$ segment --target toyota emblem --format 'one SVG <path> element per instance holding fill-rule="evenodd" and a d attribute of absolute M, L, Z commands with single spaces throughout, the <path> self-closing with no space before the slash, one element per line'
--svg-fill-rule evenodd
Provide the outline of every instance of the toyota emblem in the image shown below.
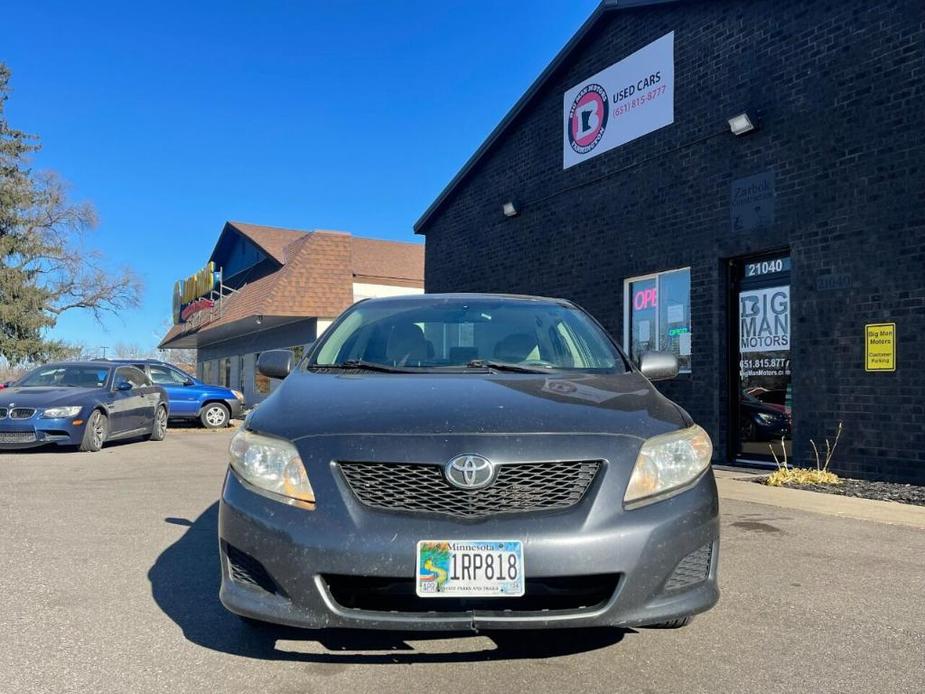
<path fill-rule="evenodd" d="M 479 455 L 460 455 L 449 461 L 445 466 L 444 472 L 447 479 L 452 485 L 465 490 L 473 490 L 482 488 L 491 484 L 495 478 L 495 466 L 491 461 Z"/>

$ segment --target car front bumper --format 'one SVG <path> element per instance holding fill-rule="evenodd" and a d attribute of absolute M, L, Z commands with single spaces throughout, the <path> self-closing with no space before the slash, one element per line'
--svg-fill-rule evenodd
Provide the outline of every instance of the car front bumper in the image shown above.
<path fill-rule="evenodd" d="M 64 445 L 78 445 L 81 441 L 85 425 L 74 426 L 71 421 L 75 418 L 66 418 L 50 419 L 34 416 L 28 419 L 18 420 L 7 418 L 0 420 L 0 450 L 19 450 L 43 446 L 51 444 Z"/>
<path fill-rule="evenodd" d="M 231 419 L 242 419 L 244 406 L 242 401 L 236 398 L 230 398 L 225 400 L 225 402 L 229 408 Z"/>
<path fill-rule="evenodd" d="M 496 516 L 474 522 L 428 515 L 377 511 L 361 505 L 355 498 L 345 497 L 344 514 L 336 506 L 309 510 L 267 498 L 228 470 L 220 506 L 219 529 L 222 559 L 221 601 L 231 612 L 254 619 L 305 628 L 341 627 L 413 630 L 481 630 L 549 627 L 636 626 L 668 621 L 708 610 L 718 601 L 718 500 L 712 471 L 708 470 L 686 491 L 648 506 L 602 514 L 593 510 L 605 495 L 594 494 L 569 511 Z M 591 605 L 557 610 L 532 609 L 518 610 L 468 609 L 441 611 L 435 597 L 421 610 L 363 609 L 339 603 L 329 577 L 413 578 L 416 542 L 421 539 L 523 540 L 527 580 L 615 576 L 615 587 L 606 599 Z M 691 580 L 692 557 L 696 575 Z"/>

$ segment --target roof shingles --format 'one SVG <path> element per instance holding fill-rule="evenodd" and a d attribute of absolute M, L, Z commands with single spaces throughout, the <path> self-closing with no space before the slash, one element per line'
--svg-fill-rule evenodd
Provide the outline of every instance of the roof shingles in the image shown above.
<path fill-rule="evenodd" d="M 177 338 L 196 332 L 202 334 L 248 317 L 256 315 L 333 318 L 353 303 L 353 283 L 355 279 L 405 286 L 423 286 L 424 249 L 422 244 L 396 242 L 353 237 L 349 233 L 326 231 L 298 231 L 234 222 L 228 224 L 280 263 L 279 269 L 245 285 L 222 301 L 220 316 L 196 328 L 183 324 L 173 326 L 161 342 L 161 347 L 167 347 Z"/>

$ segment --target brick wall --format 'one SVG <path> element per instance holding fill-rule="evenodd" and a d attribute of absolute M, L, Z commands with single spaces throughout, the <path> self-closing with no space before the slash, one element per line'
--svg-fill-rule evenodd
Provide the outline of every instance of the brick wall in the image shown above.
<path fill-rule="evenodd" d="M 835 467 L 856 476 L 925 482 L 925 124 L 925 4 L 921 0 L 814 2 L 791 0 L 704 0 L 608 12 L 426 226 L 426 291 L 503 291 L 565 296 L 588 308 L 616 336 L 623 338 L 623 279 L 682 266 L 692 267 L 692 373 L 659 386 L 710 431 L 721 457 L 729 446 L 727 266 L 730 258 L 789 247 L 793 263 L 791 284 L 794 450 L 799 463 L 810 462 L 809 438 L 821 439 L 843 420 L 845 429 Z M 675 31 L 675 124 L 565 170 L 561 168 L 562 92 L 670 31 Z M 776 215 L 771 230 L 734 233 L 730 227 L 730 182 L 770 169 L 776 174 Z M 896 321 L 899 369 L 893 374 L 864 372 L 864 323 Z M 725 130 L 727 118 L 748 108 L 757 112 L 762 129 L 737 139 Z M 846 288 L 817 290 L 817 279 L 828 274 L 847 278 Z M 522 215 L 509 219 L 501 215 L 501 204 L 517 200 Z"/>

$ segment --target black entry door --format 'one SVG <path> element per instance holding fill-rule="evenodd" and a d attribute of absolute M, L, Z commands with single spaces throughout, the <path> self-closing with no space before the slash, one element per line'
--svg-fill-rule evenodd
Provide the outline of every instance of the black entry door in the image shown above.
<path fill-rule="evenodd" d="M 785 451 L 790 458 L 792 425 L 790 274 L 791 262 L 788 254 L 743 259 L 734 263 L 733 306 L 736 313 L 733 322 L 734 352 L 737 356 L 731 381 L 735 389 L 731 399 L 736 410 L 734 457 L 743 461 L 773 463 L 772 449 L 781 460 Z"/>

